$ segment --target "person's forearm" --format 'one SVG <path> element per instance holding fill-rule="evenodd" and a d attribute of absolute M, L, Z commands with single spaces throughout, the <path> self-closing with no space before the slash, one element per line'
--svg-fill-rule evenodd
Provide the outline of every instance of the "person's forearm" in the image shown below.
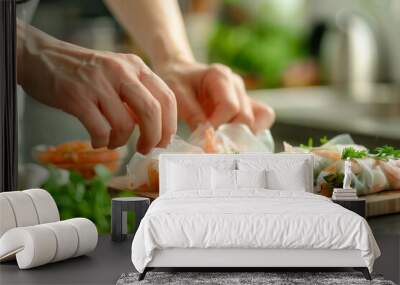
<path fill-rule="evenodd" d="M 17 78 L 18 84 L 23 85 L 25 80 L 34 72 L 35 72 L 35 68 L 33 59 L 38 57 L 42 54 L 49 48 L 56 50 L 56 47 L 62 45 L 62 42 L 25 23 L 17 18 L 17 30 L 16 34 L 17 46 Z"/>
<path fill-rule="evenodd" d="M 17 43 L 17 81 L 21 86 L 32 84 L 31 77 L 38 72 L 37 65 L 38 67 L 38 61 L 46 61 L 48 65 L 56 70 L 57 66 L 52 64 L 48 59 L 50 57 L 63 57 L 70 56 L 75 57 L 81 61 L 89 60 L 93 53 L 84 48 L 59 40 L 17 19 L 17 31 L 16 35 Z M 76 65 L 71 67 L 71 70 L 64 70 L 65 73 L 73 73 L 77 70 L 73 69 L 80 63 L 76 59 Z"/>
<path fill-rule="evenodd" d="M 149 57 L 153 65 L 161 65 L 174 60 L 194 61 L 193 56 L 187 39 L 181 14 L 176 0 L 105 0 L 112 12 L 114 13 L 131 37 L 133 37 Z"/>
<path fill-rule="evenodd" d="M 26 25 L 18 19 L 17 18 L 17 22 L 16 43 L 17 41 L 16 46 L 17 75 L 17 83 L 21 85 L 23 80 L 24 66 L 23 58 L 24 56 L 25 43 L 27 34 L 27 30 Z"/>

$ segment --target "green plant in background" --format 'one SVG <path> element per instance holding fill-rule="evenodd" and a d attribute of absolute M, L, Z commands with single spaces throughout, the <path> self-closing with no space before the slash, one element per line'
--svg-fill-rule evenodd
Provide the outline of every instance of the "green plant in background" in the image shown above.
<path fill-rule="evenodd" d="M 263 87 L 279 87 L 281 84 L 282 74 L 290 64 L 306 56 L 308 52 L 305 46 L 305 33 L 300 27 L 299 21 L 302 17 L 298 15 L 300 12 L 293 9 L 293 14 L 287 13 L 281 17 L 276 16 L 282 14 L 281 3 L 278 1 L 270 1 L 263 3 L 255 1 L 250 1 L 250 3 L 237 1 L 225 1 L 226 8 L 233 7 L 236 13 L 232 13 L 231 17 L 235 17 L 235 14 L 247 14 L 246 18 L 239 21 L 232 20 L 226 15 L 216 24 L 212 35 L 209 42 L 209 55 L 210 61 L 220 62 L 228 65 L 243 75 L 253 75 L 258 79 Z M 257 6 L 255 7 L 247 8 L 247 6 Z M 292 17 L 296 15 L 300 17 Z"/>
<path fill-rule="evenodd" d="M 61 219 L 68 219 L 76 217 L 84 217 L 89 219 L 96 224 L 99 233 L 110 233 L 111 198 L 107 190 L 107 183 L 112 176 L 109 172 L 103 165 L 98 165 L 95 169 L 96 175 L 90 179 L 86 179 L 79 173 L 72 171 L 62 171 L 53 167 L 49 167 L 49 176 L 43 185 L 42 188 L 48 191 L 56 201 L 60 214 Z M 117 196 L 133 196 L 133 192 L 122 192 Z"/>

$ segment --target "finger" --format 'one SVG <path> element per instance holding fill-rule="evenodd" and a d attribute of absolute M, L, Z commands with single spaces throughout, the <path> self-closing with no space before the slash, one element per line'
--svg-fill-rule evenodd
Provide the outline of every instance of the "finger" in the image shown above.
<path fill-rule="evenodd" d="M 212 65 L 207 72 L 203 80 L 203 84 L 204 94 L 200 95 L 202 96 L 210 97 L 214 105 L 214 109 L 209 119 L 211 123 L 215 128 L 222 124 L 231 121 L 238 113 L 240 108 L 240 104 L 238 98 L 237 98 L 233 80 L 229 69 L 223 66 L 219 65 Z"/>
<path fill-rule="evenodd" d="M 176 102 L 175 97 L 172 91 L 160 78 L 150 71 L 145 71 L 140 74 L 140 79 L 142 83 L 160 103 L 161 109 L 162 126 L 161 135 L 161 140 L 157 146 L 164 147 L 170 143 L 171 137 L 172 135 L 176 134 L 177 128 L 177 106 Z"/>
<path fill-rule="evenodd" d="M 243 81 L 238 75 L 234 74 L 235 87 L 239 101 L 240 105 L 240 110 L 238 114 L 233 118 L 232 122 L 235 123 L 240 123 L 248 125 L 254 132 L 254 116 L 251 104 L 250 99 L 247 94 L 245 88 Z"/>
<path fill-rule="evenodd" d="M 139 122 L 138 121 L 138 118 L 137 117 L 129 106 L 126 102 L 123 102 L 123 104 L 126 110 L 133 121 L 135 123 Z"/>
<path fill-rule="evenodd" d="M 176 95 L 176 99 L 178 107 L 179 117 L 183 119 L 189 126 L 193 130 L 197 128 L 199 124 L 207 122 L 207 118 L 202 108 L 197 99 L 195 93 L 191 89 L 180 86 L 171 85 L 172 89 Z"/>
<path fill-rule="evenodd" d="M 106 147 L 109 142 L 109 138 L 111 130 L 111 127 L 99 109 L 96 105 L 92 103 L 88 103 L 88 105 L 81 109 L 81 108 L 75 111 L 69 112 L 73 115 L 77 117 L 87 130 L 89 132 L 91 139 L 91 143 L 94 148 Z"/>
<path fill-rule="evenodd" d="M 128 140 L 134 128 L 134 122 L 132 118 L 123 104 L 117 94 L 108 94 L 110 95 L 100 97 L 99 102 L 101 110 L 111 126 L 111 130 L 109 142 L 108 147 L 111 149 L 124 145 Z"/>
<path fill-rule="evenodd" d="M 160 142 L 162 129 L 161 112 L 161 108 L 159 103 L 145 87 L 138 81 L 131 81 L 128 83 L 122 83 L 120 90 L 120 96 L 122 100 L 128 104 L 137 117 L 140 131 L 140 136 L 137 145 L 137 150 L 143 154 L 147 153 Z"/>
<path fill-rule="evenodd" d="M 275 120 L 275 113 L 273 109 L 267 105 L 261 103 L 253 99 L 251 99 L 251 103 L 255 118 L 254 123 L 254 129 L 256 133 L 260 131 L 265 129 L 269 129 L 271 127 Z"/>

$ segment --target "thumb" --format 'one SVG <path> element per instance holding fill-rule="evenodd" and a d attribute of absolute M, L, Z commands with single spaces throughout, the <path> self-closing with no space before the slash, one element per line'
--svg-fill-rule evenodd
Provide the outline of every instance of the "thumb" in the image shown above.
<path fill-rule="evenodd" d="M 255 119 L 254 124 L 255 122 L 254 127 L 256 133 L 262 130 L 271 128 L 275 120 L 276 115 L 273 109 L 267 105 L 261 103 L 253 99 L 251 99 L 251 103 Z"/>

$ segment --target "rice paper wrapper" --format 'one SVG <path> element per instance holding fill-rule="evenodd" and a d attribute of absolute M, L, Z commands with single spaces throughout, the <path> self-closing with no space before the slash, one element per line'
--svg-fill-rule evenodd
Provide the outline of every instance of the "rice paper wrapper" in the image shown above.
<path fill-rule="evenodd" d="M 312 153 L 314 156 L 314 177 L 315 191 L 327 196 L 331 196 L 333 188 L 337 187 L 339 188 L 343 186 L 344 170 L 344 160 L 341 159 L 341 155 L 344 148 L 351 147 L 357 150 L 368 150 L 363 146 L 355 144 L 349 134 L 344 134 L 335 137 L 323 145 L 318 147 L 308 148 L 296 147 L 284 142 L 284 151 L 292 153 Z M 352 181 L 351 185 L 356 189 L 358 195 L 364 195 L 376 193 L 387 190 L 400 190 L 400 160 L 391 159 L 386 161 L 370 157 L 351 160 L 352 166 Z"/>
<path fill-rule="evenodd" d="M 255 135 L 246 125 L 240 124 L 224 124 L 215 130 L 211 125 L 207 123 L 199 126 L 186 141 L 177 136 L 173 137 L 169 145 L 165 148 L 154 148 L 148 155 L 143 155 L 137 152 L 132 157 L 127 166 L 127 173 L 131 181 L 131 188 L 143 191 L 158 192 L 158 158 L 161 153 L 235 153 L 258 152 L 270 153 L 274 152 L 274 143 L 273 138 L 269 130 L 264 130 Z"/>
<path fill-rule="evenodd" d="M 235 153 L 258 152 L 265 152 L 270 153 L 274 152 L 274 142 L 271 134 L 269 130 L 264 130 L 255 135 L 246 125 L 240 124 L 226 124 L 222 125 L 216 130 L 209 124 L 205 124 L 199 126 L 191 135 L 188 140 L 189 143 L 200 147 L 207 153 Z"/>

